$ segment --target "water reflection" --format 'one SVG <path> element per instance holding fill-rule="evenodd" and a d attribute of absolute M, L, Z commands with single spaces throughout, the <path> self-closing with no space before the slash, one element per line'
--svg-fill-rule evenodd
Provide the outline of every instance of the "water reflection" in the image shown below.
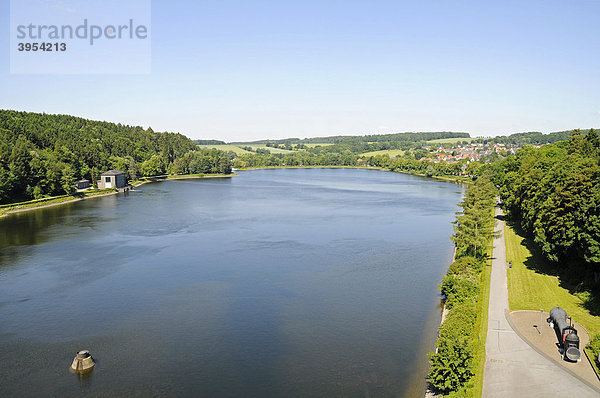
<path fill-rule="evenodd" d="M 86 372 L 81 373 L 77 373 L 73 372 L 75 376 L 78 380 L 80 388 L 82 392 L 88 392 L 91 390 L 93 378 L 93 369 Z"/>
<path fill-rule="evenodd" d="M 452 255 L 451 222 L 463 189 L 458 186 L 404 175 L 361 170 L 269 170 L 246 172 L 231 180 L 189 180 L 147 184 L 128 194 L 89 200 L 0 219 L 0 320 L 0 396 L 76 395 L 123 396 L 412 396 L 422 394 L 427 350 L 431 347 L 439 321 L 437 285 Z M 76 381 L 67 370 L 71 362 L 70 354 L 84 347 L 100 359 L 91 374 Z M 420 335 L 420 342 L 403 338 Z"/>

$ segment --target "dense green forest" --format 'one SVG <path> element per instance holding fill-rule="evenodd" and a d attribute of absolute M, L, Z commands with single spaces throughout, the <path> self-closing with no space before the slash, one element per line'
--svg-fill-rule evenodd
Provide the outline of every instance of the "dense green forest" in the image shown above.
<path fill-rule="evenodd" d="M 53 115 L 5 110 L 0 110 L 0 203 L 8 203 L 74 192 L 76 180 L 89 179 L 94 183 L 101 173 L 113 168 L 125 171 L 130 179 L 167 173 L 231 173 L 231 159 L 219 150 L 199 150 L 190 139 L 180 134 L 168 133 L 157 133 L 148 128 L 96 121 L 65 115 Z"/>
<path fill-rule="evenodd" d="M 493 170 L 494 181 L 500 188 L 500 194 L 509 217 L 520 225 L 523 231 L 533 239 L 547 259 L 558 265 L 559 270 L 567 277 L 588 283 L 598 280 L 600 273 L 600 138 L 594 129 L 585 134 L 575 131 L 568 140 L 538 148 L 524 147 L 515 155 L 489 166 Z"/>
<path fill-rule="evenodd" d="M 211 139 L 207 139 L 209 140 L 193 140 L 193 143 L 197 145 L 222 145 L 227 144 L 223 141 Z"/>

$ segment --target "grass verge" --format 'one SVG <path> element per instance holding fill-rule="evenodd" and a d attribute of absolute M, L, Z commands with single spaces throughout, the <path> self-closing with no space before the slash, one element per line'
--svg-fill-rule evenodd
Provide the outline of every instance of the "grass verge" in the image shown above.
<path fill-rule="evenodd" d="M 359 156 L 370 156 L 387 155 L 390 157 L 395 157 L 402 156 L 406 153 L 405 152 L 404 150 L 394 149 L 396 150 L 382 150 L 374 151 L 363 153 Z"/>
<path fill-rule="evenodd" d="M 488 249 L 488 259 L 486 265 L 481 275 L 481 285 L 478 301 L 478 315 L 476 329 L 478 332 L 478 350 L 475 357 L 476 366 L 473 384 L 472 395 L 475 398 L 482 396 L 483 381 L 486 356 L 485 358 L 486 348 L 489 309 L 490 287 L 491 269 L 493 246 L 493 238 Z"/>
<path fill-rule="evenodd" d="M 597 356 L 592 349 L 586 347 L 585 349 L 584 349 L 594 369 L 597 375 L 600 375 L 600 368 L 598 364 Z"/>
<path fill-rule="evenodd" d="M 600 332 L 600 317 L 592 315 L 585 307 L 583 300 L 571 293 L 568 286 L 564 286 L 547 261 L 533 249 L 529 241 L 519 234 L 511 227 L 507 225 L 505 231 L 507 261 L 512 261 L 512 268 L 508 270 L 508 281 L 509 303 L 510 310 L 533 310 L 538 311 L 543 308 L 546 312 L 557 306 L 562 307 L 570 316 L 584 327 L 592 337 Z"/>
<path fill-rule="evenodd" d="M 0 217 L 9 213 L 20 212 L 30 210 L 81 200 L 92 197 L 119 193 L 118 189 L 110 188 L 104 189 L 88 190 L 70 195 L 64 195 L 45 198 L 23 202 L 0 205 Z M 237 175 L 234 173 L 229 174 L 198 174 L 176 175 L 169 175 L 161 178 L 158 180 L 173 179 L 218 178 L 227 178 Z M 129 185 L 136 187 L 143 184 L 154 181 L 153 178 L 143 178 L 129 182 Z"/>
<path fill-rule="evenodd" d="M 25 202 L 15 203 L 3 205 L 0 205 L 0 216 L 13 212 L 19 212 L 41 208 L 84 199 L 90 197 L 111 194 L 119 191 L 115 189 L 103 189 L 101 190 L 97 190 L 82 192 L 71 195 L 64 195 L 39 199 Z"/>

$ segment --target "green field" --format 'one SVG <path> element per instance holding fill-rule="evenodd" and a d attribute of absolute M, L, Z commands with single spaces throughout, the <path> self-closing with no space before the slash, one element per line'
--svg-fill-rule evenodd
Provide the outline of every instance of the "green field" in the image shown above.
<path fill-rule="evenodd" d="M 282 153 L 290 153 L 294 151 L 288 150 L 284 150 L 286 149 L 268 147 L 264 145 L 247 145 L 250 147 L 254 150 L 259 149 L 265 149 L 271 151 L 269 152 L 273 154 Z"/>
<path fill-rule="evenodd" d="M 205 148 L 209 149 L 214 148 L 225 152 L 230 151 L 234 152 L 238 155 L 242 154 L 253 153 L 246 150 L 245 150 L 238 146 L 232 145 L 198 145 L 198 147 Z"/>
<path fill-rule="evenodd" d="M 390 158 L 393 157 L 403 156 L 405 152 L 406 151 L 400 150 L 378 150 L 380 151 L 375 151 L 367 152 L 360 155 L 363 156 L 371 156 L 384 155 L 388 155 Z"/>
<path fill-rule="evenodd" d="M 463 137 L 461 138 L 451 138 L 439 139 L 427 141 L 427 143 L 438 143 L 442 144 L 447 143 L 456 144 L 454 143 L 465 141 L 470 142 L 474 140 L 474 138 L 467 138 Z"/>
<path fill-rule="evenodd" d="M 559 306 L 566 310 L 567 314 L 571 315 L 573 320 L 581 324 L 592 336 L 600 332 L 600 317 L 591 315 L 589 311 L 584 307 L 584 303 L 579 297 L 570 293 L 568 289 L 562 286 L 558 277 L 548 269 L 548 265 L 540 255 L 530 251 L 527 246 L 528 242 L 510 227 L 506 225 L 505 232 L 507 261 L 512 261 L 512 268 L 508 270 L 508 285 L 510 310 L 541 310 L 548 311 L 554 307 Z"/>
<path fill-rule="evenodd" d="M 238 145 L 226 145 L 198 145 L 199 147 L 204 148 L 213 148 L 218 149 L 224 151 L 232 151 L 239 155 L 244 154 L 254 153 L 241 148 L 245 146 L 252 148 L 254 151 L 259 148 L 269 150 L 269 152 L 273 154 L 282 153 L 290 153 L 293 151 L 277 148 L 268 147 L 264 145 L 246 145 L 242 144 Z"/>
<path fill-rule="evenodd" d="M 303 144 L 308 148 L 313 148 L 319 146 L 325 146 L 334 145 L 330 143 L 311 143 L 309 144 Z"/>

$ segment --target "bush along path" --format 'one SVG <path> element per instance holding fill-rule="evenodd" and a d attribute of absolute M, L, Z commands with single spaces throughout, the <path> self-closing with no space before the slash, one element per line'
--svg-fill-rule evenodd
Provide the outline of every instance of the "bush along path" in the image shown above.
<path fill-rule="evenodd" d="M 467 190 L 465 198 L 459 205 L 463 210 L 457 214 L 455 225 L 455 234 L 451 237 L 456 246 L 455 259 L 449 268 L 440 287 L 445 300 L 445 305 L 449 312 L 440 328 L 435 353 L 430 353 L 431 368 L 427 379 L 433 392 L 447 396 L 464 397 L 480 395 L 485 355 L 485 340 L 481 339 L 481 329 L 485 330 L 487 319 L 487 281 L 490 273 L 485 269 L 489 259 L 489 250 L 494 228 L 493 210 L 495 205 L 496 189 L 486 176 L 480 178 Z"/>

